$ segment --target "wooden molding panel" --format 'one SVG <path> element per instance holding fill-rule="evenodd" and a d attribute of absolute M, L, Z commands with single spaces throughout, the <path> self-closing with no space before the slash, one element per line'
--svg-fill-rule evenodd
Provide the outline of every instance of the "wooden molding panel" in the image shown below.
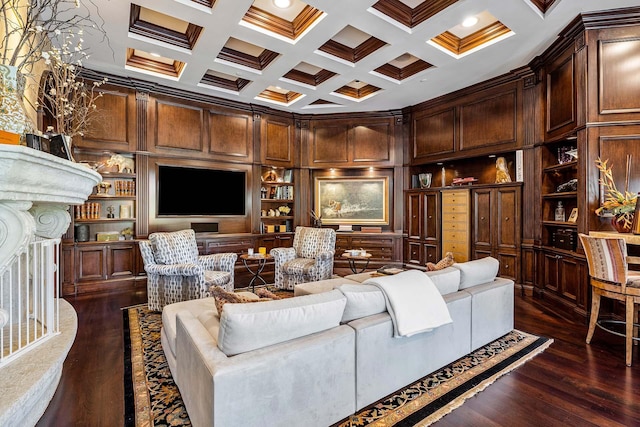
<path fill-rule="evenodd" d="M 515 90 L 473 103 L 467 104 L 460 107 L 460 150 L 471 149 L 489 145 L 516 142 L 518 133 L 517 92 Z"/>
<path fill-rule="evenodd" d="M 445 110 L 436 112 L 431 114 L 419 115 L 414 119 L 412 127 L 413 134 L 412 155 L 412 159 L 417 160 L 438 154 L 454 152 L 455 146 L 455 111 L 453 107 Z"/>
<path fill-rule="evenodd" d="M 253 124 L 251 116 L 252 115 L 220 110 L 211 110 L 208 115 L 209 123 L 209 152 L 219 158 L 224 157 L 238 160 L 253 161 L 253 156 L 252 144 L 253 146 L 252 130 Z"/>
<path fill-rule="evenodd" d="M 556 0 L 530 0 L 531 3 L 535 6 L 544 14 L 548 11 L 550 7 L 554 4 Z"/>
<path fill-rule="evenodd" d="M 598 90 L 599 114 L 634 113 L 640 112 L 640 87 L 638 80 L 640 53 L 640 40 L 636 37 L 632 39 L 598 41 L 599 51 Z"/>
<path fill-rule="evenodd" d="M 338 124 L 330 125 L 313 123 L 311 133 L 311 148 L 310 152 L 311 156 L 310 165 L 345 163 L 349 162 L 347 144 L 348 146 L 348 126 L 345 124 Z"/>
<path fill-rule="evenodd" d="M 132 91 L 126 89 L 118 88 L 118 90 L 105 90 L 102 97 L 98 98 L 95 102 L 97 109 L 100 113 L 96 118 L 90 130 L 82 137 L 74 138 L 74 145 L 85 148 L 105 149 L 124 152 L 131 152 L 136 150 L 137 141 L 135 96 Z"/>
<path fill-rule="evenodd" d="M 156 100 L 156 116 L 155 121 L 156 127 L 155 150 L 164 148 L 185 150 L 192 151 L 202 151 L 203 147 L 203 110 L 200 108 L 174 104 Z"/>
<path fill-rule="evenodd" d="M 353 63 L 355 63 L 361 60 L 370 54 L 386 45 L 384 41 L 378 39 L 373 36 L 354 48 L 352 48 L 333 40 L 329 40 L 317 49 L 331 55 Z"/>
<path fill-rule="evenodd" d="M 569 49 L 567 53 L 561 57 L 550 66 L 546 75 L 547 83 L 546 104 L 546 129 L 547 133 L 553 132 L 562 128 L 575 122 L 576 118 L 576 100 L 574 76 L 574 62 L 573 49 Z"/>
<path fill-rule="evenodd" d="M 413 28 L 458 1 L 459 0 L 435 0 L 425 1 L 413 8 L 408 6 L 399 0 L 380 0 L 371 7 L 375 9 L 409 28 Z"/>
<path fill-rule="evenodd" d="M 261 123 L 261 135 L 260 144 L 262 156 L 261 160 L 263 164 L 289 167 L 293 166 L 294 156 L 293 150 L 294 146 L 295 129 L 293 120 L 285 120 L 272 118 L 268 116 L 263 116 Z"/>
<path fill-rule="evenodd" d="M 353 162 L 391 162 L 393 149 L 393 126 L 389 123 L 383 124 L 365 124 L 358 126 L 352 127 L 350 142 L 352 153 L 351 157 Z"/>
<path fill-rule="evenodd" d="M 286 20 L 254 6 L 251 6 L 245 15 L 242 19 L 246 22 L 266 30 L 293 40 L 297 39 L 306 29 L 322 16 L 323 12 L 308 5 L 306 5 L 300 13 L 291 21 Z"/>

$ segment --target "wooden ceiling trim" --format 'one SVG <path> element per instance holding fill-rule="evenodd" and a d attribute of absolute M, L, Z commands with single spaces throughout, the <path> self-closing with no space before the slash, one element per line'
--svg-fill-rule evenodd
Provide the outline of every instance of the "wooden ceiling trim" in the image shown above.
<path fill-rule="evenodd" d="M 294 40 L 298 37 L 324 13 L 317 9 L 307 5 L 303 9 L 292 22 L 284 19 L 267 11 L 251 6 L 243 18 L 244 21 L 255 26 L 282 36 Z"/>
<path fill-rule="evenodd" d="M 460 0 L 437 0 L 425 1 L 414 8 L 411 8 L 399 0 L 380 0 L 372 6 L 375 9 L 409 28 L 413 28 Z"/>
<path fill-rule="evenodd" d="M 184 33 L 168 29 L 150 22 L 144 21 L 140 19 L 141 7 L 131 3 L 129 31 L 132 33 L 170 44 L 179 47 L 192 50 L 200 35 L 203 28 L 189 22 L 187 29 Z"/>
<path fill-rule="evenodd" d="M 309 85 L 313 86 L 317 86 L 332 77 L 336 75 L 336 73 L 323 69 L 314 75 L 300 71 L 301 70 L 292 69 L 282 77 L 292 80 L 297 81 Z"/>
<path fill-rule="evenodd" d="M 384 41 L 378 39 L 372 36 L 354 49 L 354 62 L 357 62 L 386 45 Z"/>
<path fill-rule="evenodd" d="M 335 90 L 336 93 L 356 99 L 360 99 L 365 97 L 380 90 L 378 87 L 368 84 L 358 89 L 348 86 L 344 86 Z"/>
<path fill-rule="evenodd" d="M 215 0 L 192 0 L 194 3 L 212 8 L 215 3 Z"/>
<path fill-rule="evenodd" d="M 530 0 L 544 15 L 550 7 L 554 4 L 556 0 Z"/>
<path fill-rule="evenodd" d="M 248 67 L 253 69 L 262 70 L 268 66 L 279 54 L 266 49 L 257 57 L 227 47 L 223 47 L 217 57 L 222 60 Z"/>
<path fill-rule="evenodd" d="M 375 69 L 374 71 L 399 81 L 403 80 L 433 66 L 424 60 L 418 60 L 410 64 L 405 67 L 400 68 L 388 63 L 381 66 Z"/>
<path fill-rule="evenodd" d="M 168 64 L 135 55 L 134 49 L 128 47 L 126 64 L 129 66 L 143 69 L 149 71 L 158 73 L 174 77 L 179 77 L 180 74 L 185 65 L 183 62 L 174 60 L 173 64 Z"/>
<path fill-rule="evenodd" d="M 330 55 L 340 58 L 349 62 L 355 63 L 354 51 L 349 47 L 331 39 L 318 48 L 319 50 L 324 52 Z"/>
<path fill-rule="evenodd" d="M 284 103 L 289 103 L 301 96 L 301 94 L 293 91 L 290 91 L 286 93 L 282 93 L 266 89 L 259 94 L 259 97 L 273 101 Z"/>
<path fill-rule="evenodd" d="M 201 78 L 201 83 L 237 92 L 240 92 L 246 85 L 250 83 L 250 80 L 239 78 L 234 81 L 217 76 L 206 74 Z"/>
<path fill-rule="evenodd" d="M 339 105 L 339 104 L 329 101 L 322 99 L 318 99 L 308 104 L 311 105 Z"/>
<path fill-rule="evenodd" d="M 447 31 L 433 38 L 432 41 L 457 55 L 460 55 L 497 38 L 509 33 L 511 30 L 499 21 L 498 21 L 462 39 Z"/>

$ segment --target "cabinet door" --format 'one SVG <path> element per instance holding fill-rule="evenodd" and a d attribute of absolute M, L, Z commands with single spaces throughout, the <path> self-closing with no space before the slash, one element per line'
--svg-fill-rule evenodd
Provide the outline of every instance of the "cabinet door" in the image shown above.
<path fill-rule="evenodd" d="M 440 203 L 439 192 L 427 192 L 423 194 L 423 210 L 422 210 L 424 219 L 423 224 L 423 238 L 432 244 L 440 241 Z"/>
<path fill-rule="evenodd" d="M 498 275 L 501 277 L 507 278 L 513 280 L 517 282 L 519 279 L 519 273 L 518 275 L 519 267 L 519 257 L 514 253 L 498 253 L 497 258 L 500 264 Z"/>
<path fill-rule="evenodd" d="M 407 227 L 408 237 L 412 239 L 420 239 L 422 235 L 421 225 L 422 213 L 422 204 L 421 206 L 422 197 L 421 193 L 409 193 L 407 196 Z"/>
<path fill-rule="evenodd" d="M 498 251 L 502 251 L 510 249 L 514 250 L 519 246 L 521 239 L 521 231 L 520 220 L 521 216 L 519 210 L 520 205 L 521 189 L 517 187 L 501 188 L 496 189 L 496 207 L 497 211 L 495 217 L 497 233 L 494 234 L 497 240 L 496 244 Z"/>
<path fill-rule="evenodd" d="M 559 267 L 559 258 L 557 255 L 550 253 L 544 253 L 543 258 L 544 269 L 543 270 L 544 274 L 543 283 L 544 288 L 553 292 L 557 294 L 560 288 Z"/>
<path fill-rule="evenodd" d="M 134 275 L 135 265 L 135 253 L 133 244 L 127 245 L 109 245 L 107 248 L 107 278 L 120 278 Z"/>
<path fill-rule="evenodd" d="M 494 216 L 492 211 L 493 205 L 492 189 L 475 189 L 473 193 L 473 238 L 475 250 L 490 250 L 492 243 L 492 219 Z"/>
<path fill-rule="evenodd" d="M 418 265 L 422 265 L 421 248 L 422 243 L 419 240 L 405 239 L 405 262 L 408 263 Z"/>
<path fill-rule="evenodd" d="M 294 163 L 294 149 L 295 129 L 293 120 L 276 116 L 263 115 L 260 125 L 260 142 L 261 160 L 263 164 L 287 167 L 292 167 Z"/>
<path fill-rule="evenodd" d="M 424 260 L 424 264 L 428 263 L 426 262 L 437 263 L 441 259 L 439 247 L 440 246 L 428 244 L 424 244 L 423 247 Z"/>
<path fill-rule="evenodd" d="M 107 262 L 106 264 L 107 250 L 106 245 L 91 245 L 89 246 L 82 246 L 76 247 L 76 260 L 75 264 L 76 268 L 76 278 L 77 282 L 102 280 L 106 278 L 107 274 Z"/>

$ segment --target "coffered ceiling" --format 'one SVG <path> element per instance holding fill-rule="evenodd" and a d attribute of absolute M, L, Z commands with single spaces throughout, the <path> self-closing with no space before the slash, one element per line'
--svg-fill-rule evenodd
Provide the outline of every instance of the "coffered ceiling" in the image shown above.
<path fill-rule="evenodd" d="M 108 36 L 108 43 L 86 31 L 84 44 L 92 51 L 86 67 L 101 72 L 144 80 L 193 92 L 300 113 L 312 114 L 391 110 L 413 105 L 502 74 L 526 64 L 554 41 L 561 30 L 581 12 L 638 5 L 638 0 L 439 0 L 290 0 L 290 7 L 278 8 L 272 0 L 94 0 L 82 7 L 97 7 Z M 478 23 L 464 27 L 463 20 L 474 16 Z"/>

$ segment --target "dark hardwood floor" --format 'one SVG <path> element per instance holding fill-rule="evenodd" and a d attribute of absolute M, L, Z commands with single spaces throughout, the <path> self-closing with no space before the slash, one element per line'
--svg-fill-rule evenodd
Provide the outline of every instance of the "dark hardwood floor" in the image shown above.
<path fill-rule="evenodd" d="M 567 319 L 540 300 L 528 296 L 522 297 L 516 292 L 516 327 L 524 331 L 553 338 L 555 342 L 542 354 L 500 379 L 437 423 L 438 427 L 461 426 L 640 426 L 640 352 L 634 348 L 634 366 L 629 368 L 624 365 L 624 340 L 597 329 L 591 345 L 585 344 L 586 326 L 583 321 Z M 40 421 L 38 426 L 117 426 L 123 424 L 123 345 L 121 308 L 143 302 L 146 297 L 143 291 L 104 296 L 84 296 L 69 300 L 78 312 L 79 323 L 78 334 L 72 349 L 64 365 L 63 376 L 52 402 Z"/>

